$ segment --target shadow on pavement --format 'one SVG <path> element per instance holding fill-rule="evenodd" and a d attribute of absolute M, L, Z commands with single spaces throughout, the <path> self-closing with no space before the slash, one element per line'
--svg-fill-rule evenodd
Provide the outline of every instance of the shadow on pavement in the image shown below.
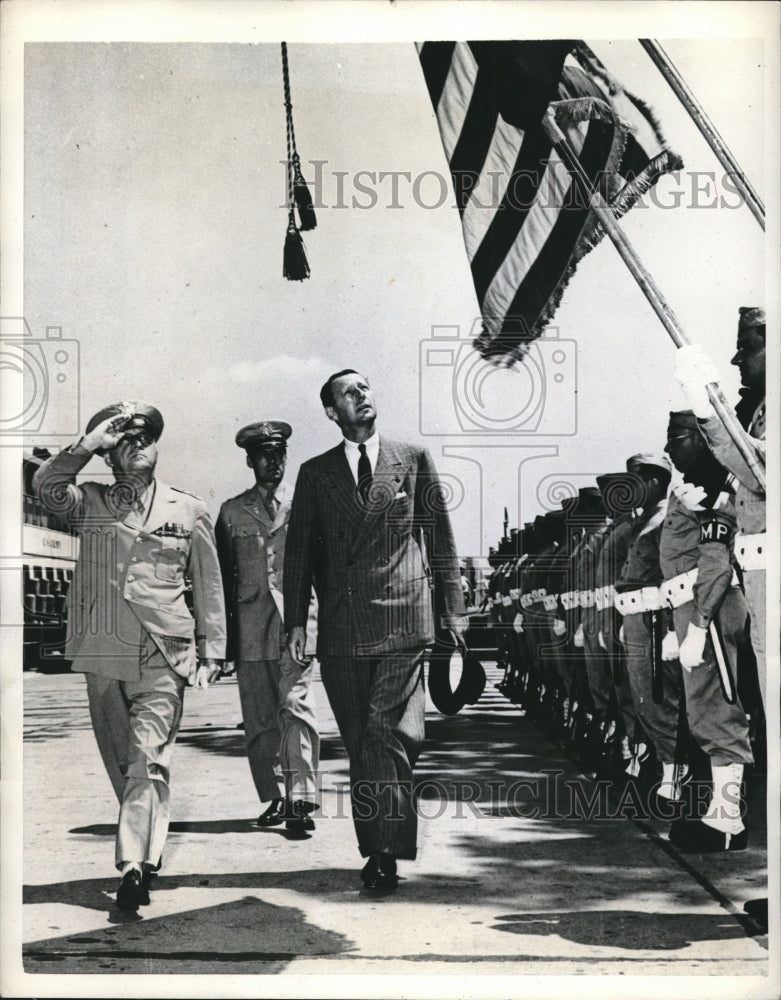
<path fill-rule="evenodd" d="M 651 913 L 632 910 L 589 910 L 577 912 L 543 912 L 502 915 L 491 929 L 514 934 L 547 936 L 555 935 L 579 944 L 601 947 L 607 946 L 626 949 L 635 952 L 640 949 L 657 950 L 678 950 L 697 942 L 741 939 L 745 936 L 745 928 L 727 914 L 677 913 Z"/>
<path fill-rule="evenodd" d="M 137 915 L 116 910 L 105 880 L 66 884 L 69 894 L 74 891 L 86 892 L 90 901 L 109 911 L 108 919 L 119 926 L 30 943 L 24 947 L 23 957 L 25 972 L 88 973 L 157 973 L 218 972 L 271 973 L 280 972 L 296 957 L 341 954 L 355 949 L 353 943 L 343 935 L 308 923 L 302 911 L 295 907 L 277 906 L 250 896 L 229 903 L 180 912 L 168 916 L 143 919 L 147 908 L 143 906 Z M 48 902 L 58 894 L 53 886 L 31 887 L 44 891 Z M 235 876 L 248 886 L 257 882 L 253 875 Z M 342 879 L 344 872 L 334 872 L 332 877 Z M 311 872 L 292 873 L 311 878 Z"/>

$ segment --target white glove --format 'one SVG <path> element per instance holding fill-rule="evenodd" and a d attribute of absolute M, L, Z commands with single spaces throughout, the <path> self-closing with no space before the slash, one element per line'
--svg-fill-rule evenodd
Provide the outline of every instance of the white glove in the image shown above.
<path fill-rule="evenodd" d="M 687 634 L 680 646 L 679 653 L 679 660 L 683 668 L 689 671 L 703 662 L 705 641 L 707 636 L 707 630 L 690 623 L 688 627 Z"/>
<path fill-rule="evenodd" d="M 669 629 L 666 633 L 662 641 L 661 654 L 663 661 L 672 661 L 678 658 L 679 648 L 678 640 L 675 631 Z"/>
<path fill-rule="evenodd" d="M 521 613 L 517 613 L 514 619 L 513 623 L 513 627 L 515 631 L 519 634 L 523 633 L 523 623 L 524 617 Z"/>
<path fill-rule="evenodd" d="M 687 509 L 694 511 L 703 509 L 702 505 L 707 496 L 705 489 L 701 486 L 686 482 L 683 482 L 674 489 L 674 493 Z"/>
<path fill-rule="evenodd" d="M 580 624 L 577 629 L 574 635 L 573 640 L 575 647 L 580 648 L 584 648 L 584 633 L 583 626 L 584 625 Z"/>
<path fill-rule="evenodd" d="M 706 418 L 714 413 L 706 389 L 706 384 L 719 381 L 719 374 L 713 362 L 699 345 L 691 344 L 679 348 L 676 354 L 675 377 L 679 381 L 693 411 L 698 418 Z"/>
<path fill-rule="evenodd" d="M 598 635 L 598 641 L 599 645 L 603 650 L 607 651 L 607 647 L 603 633 L 600 629 Z"/>
<path fill-rule="evenodd" d="M 624 628 L 623 623 L 620 627 L 618 636 L 619 642 L 624 643 L 625 634 L 624 632 Z"/>
<path fill-rule="evenodd" d="M 567 630 L 566 624 L 563 620 L 556 618 L 553 622 L 552 628 L 554 635 L 561 636 L 565 634 Z"/>

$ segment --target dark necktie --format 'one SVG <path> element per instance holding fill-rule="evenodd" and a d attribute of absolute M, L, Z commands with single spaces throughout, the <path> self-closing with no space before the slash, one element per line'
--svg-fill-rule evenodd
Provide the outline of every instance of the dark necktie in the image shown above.
<path fill-rule="evenodd" d="M 364 504 L 368 504 L 369 495 L 372 483 L 372 475 L 371 464 L 367 454 L 365 444 L 362 443 L 358 446 L 360 455 L 358 465 L 358 487 L 359 493 Z"/>

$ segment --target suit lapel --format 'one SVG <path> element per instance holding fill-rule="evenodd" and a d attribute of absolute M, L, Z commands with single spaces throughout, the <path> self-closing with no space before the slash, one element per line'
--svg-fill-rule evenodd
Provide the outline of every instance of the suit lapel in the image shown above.
<path fill-rule="evenodd" d="M 366 537 L 376 526 L 381 518 L 387 513 L 400 489 L 406 470 L 401 454 L 395 446 L 381 437 L 378 458 L 373 477 L 373 492 L 375 499 L 360 511 L 361 519 L 349 550 L 354 551 L 362 544 Z"/>
<path fill-rule="evenodd" d="M 365 514 L 364 510 L 357 499 L 356 485 L 345 454 L 343 445 L 339 445 L 327 454 L 328 461 L 323 472 L 323 478 L 333 496 L 334 501 L 350 522 L 354 530 L 358 528 Z"/>

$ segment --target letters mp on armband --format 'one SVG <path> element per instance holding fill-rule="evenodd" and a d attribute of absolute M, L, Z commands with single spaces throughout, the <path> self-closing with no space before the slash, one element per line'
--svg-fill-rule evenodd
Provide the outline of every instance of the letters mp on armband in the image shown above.
<path fill-rule="evenodd" d="M 708 516 L 700 521 L 700 544 L 717 542 L 726 545 L 730 544 L 733 534 L 733 530 L 731 526 L 721 518 L 714 516 Z"/>

